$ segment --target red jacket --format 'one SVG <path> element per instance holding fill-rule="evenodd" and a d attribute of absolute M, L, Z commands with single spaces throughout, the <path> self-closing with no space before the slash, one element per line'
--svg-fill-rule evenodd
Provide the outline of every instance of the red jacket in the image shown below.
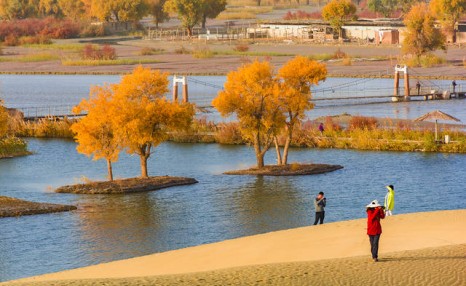
<path fill-rule="evenodd" d="M 383 209 L 381 208 L 368 208 L 367 211 L 368 220 L 367 221 L 367 234 L 370 235 L 374 235 L 381 234 L 382 232 L 381 224 L 380 223 L 380 219 L 384 219 L 385 218 L 385 214 Z"/>

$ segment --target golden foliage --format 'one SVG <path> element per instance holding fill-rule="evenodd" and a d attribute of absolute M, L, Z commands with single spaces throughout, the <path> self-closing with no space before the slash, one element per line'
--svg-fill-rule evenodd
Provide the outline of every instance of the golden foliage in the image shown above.
<path fill-rule="evenodd" d="M 72 110 L 77 114 L 83 112 L 87 112 L 86 116 L 71 126 L 71 130 L 76 133 L 75 139 L 78 142 L 77 151 L 88 156 L 93 156 L 93 160 L 106 159 L 108 166 L 108 175 L 111 181 L 114 178 L 111 170 L 111 162 L 117 161 L 121 147 L 118 140 L 115 135 L 114 131 L 114 127 L 112 123 L 112 105 L 113 95 L 112 86 L 106 86 L 102 87 L 96 86 L 91 89 L 89 100 L 83 99 L 79 105 Z"/>
<path fill-rule="evenodd" d="M 460 19 L 462 15 L 465 15 L 466 11 L 466 0 L 433 0 L 429 2 L 429 7 L 432 12 L 439 20 L 442 24 L 443 27 L 447 30 L 454 36 L 454 29 L 456 22 Z"/>
<path fill-rule="evenodd" d="M 238 119 L 242 135 L 245 140 L 253 145 L 256 153 L 257 163 L 257 167 L 260 168 L 264 166 L 263 157 L 273 141 L 273 138 L 279 131 L 284 124 L 284 117 L 280 109 L 278 98 L 280 92 L 280 88 L 278 83 L 274 76 L 272 67 L 269 62 L 260 62 L 256 60 L 253 63 L 242 66 L 237 71 L 233 71 L 228 74 L 224 88 L 212 102 L 213 106 L 219 111 L 222 116 L 228 116 L 234 114 Z"/>
<path fill-rule="evenodd" d="M 333 28 L 339 31 L 340 39 L 341 37 L 341 28 L 345 22 L 354 18 L 356 11 L 356 6 L 349 0 L 333 0 L 323 7 L 322 12 L 322 16 L 324 20 L 328 21 Z"/>
<path fill-rule="evenodd" d="M 0 138 L 2 138 L 6 136 L 8 132 L 8 113 L 6 108 L 2 105 L 2 101 L 0 99 Z"/>
<path fill-rule="evenodd" d="M 406 26 L 405 38 L 402 45 L 402 49 L 405 54 L 412 54 L 418 57 L 429 52 L 440 48 L 441 49 L 445 50 L 445 37 L 435 26 L 435 19 L 428 7 L 425 3 L 418 3 L 413 5 L 410 11 L 406 16 L 404 22 Z"/>
<path fill-rule="evenodd" d="M 164 96 L 168 91 L 168 74 L 157 71 L 153 71 L 149 68 L 144 68 L 140 66 L 135 69 L 132 74 L 124 76 L 120 84 L 116 85 L 115 91 L 113 121 L 115 128 L 115 132 L 123 145 L 127 148 L 127 152 L 131 154 L 135 153 L 139 155 L 141 160 L 141 172 L 143 177 L 147 177 L 147 160 L 151 153 L 151 149 L 169 138 L 167 133 L 171 130 L 188 128 L 194 115 L 194 109 L 192 105 L 188 103 L 181 104 L 176 102 L 170 102 Z"/>
<path fill-rule="evenodd" d="M 73 111 L 77 113 L 87 110 L 88 114 L 82 120 L 72 126 L 79 144 L 78 151 L 87 155 L 93 155 L 95 159 L 106 158 L 108 165 L 110 178 L 112 178 L 111 169 L 111 162 L 117 160 L 119 152 L 124 148 L 130 155 L 134 153 L 140 155 L 141 169 L 141 175 L 147 178 L 147 160 L 150 156 L 152 148 L 167 140 L 169 131 L 188 128 L 194 115 L 194 107 L 188 103 L 169 102 L 164 96 L 168 91 L 168 74 L 139 66 L 131 74 L 124 76 L 119 84 L 108 85 L 103 87 L 94 87 L 91 91 L 90 100 L 83 100 Z"/>

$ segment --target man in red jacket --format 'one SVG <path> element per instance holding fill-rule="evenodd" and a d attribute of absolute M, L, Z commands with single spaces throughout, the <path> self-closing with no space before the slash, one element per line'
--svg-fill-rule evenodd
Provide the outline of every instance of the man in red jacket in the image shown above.
<path fill-rule="evenodd" d="M 377 200 L 373 200 L 370 204 L 366 206 L 367 218 L 368 218 L 367 223 L 367 233 L 369 237 L 371 246 L 371 251 L 374 262 L 378 262 L 378 249 L 380 236 L 382 232 L 381 224 L 380 223 L 380 219 L 385 219 L 385 213 L 382 206 L 378 202 Z"/>

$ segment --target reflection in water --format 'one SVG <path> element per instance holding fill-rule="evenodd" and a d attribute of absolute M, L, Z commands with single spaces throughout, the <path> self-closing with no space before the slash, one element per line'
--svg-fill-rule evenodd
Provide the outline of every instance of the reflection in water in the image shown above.
<path fill-rule="evenodd" d="M 153 249 L 152 244 L 163 241 L 157 236 L 163 232 L 164 224 L 164 208 L 146 192 L 141 194 L 102 196 L 97 200 L 93 200 L 91 204 L 84 205 L 79 213 L 82 239 L 88 243 L 82 246 L 89 248 L 91 254 L 95 256 L 90 260 L 101 260 L 102 255 L 106 260 L 110 260 L 119 255 L 123 255 L 127 257 L 142 255 Z"/>
<path fill-rule="evenodd" d="M 253 182 L 248 183 L 236 190 L 234 198 L 234 203 L 239 204 L 241 209 L 238 219 L 245 232 L 250 234 L 255 233 L 259 233 L 283 229 L 284 225 L 291 227 L 297 226 L 294 222 L 300 221 L 299 216 L 304 215 L 297 212 L 298 208 L 306 198 L 303 198 L 303 192 L 297 191 L 293 183 L 293 179 L 289 177 L 271 177 L 257 176 Z"/>

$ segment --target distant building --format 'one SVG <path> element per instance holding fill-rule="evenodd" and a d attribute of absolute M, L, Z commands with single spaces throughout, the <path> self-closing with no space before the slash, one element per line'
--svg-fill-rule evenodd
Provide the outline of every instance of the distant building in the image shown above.
<path fill-rule="evenodd" d="M 318 42 L 326 42 L 338 39 L 338 32 L 333 29 L 328 23 L 318 20 L 308 20 L 304 21 L 296 21 L 292 22 L 286 21 L 282 21 L 263 23 L 254 28 L 247 28 L 246 38 L 259 38 L 286 39 L 290 40 L 295 39 Z M 404 38 L 403 33 L 405 27 L 402 21 L 389 19 L 362 19 L 346 23 L 342 28 L 342 32 L 343 38 L 353 41 L 361 41 L 369 43 L 379 44 L 396 45 L 401 44 Z M 466 43 L 466 22 L 461 22 L 457 24 L 456 43 Z M 451 43 L 451 35 L 449 41 Z"/>

